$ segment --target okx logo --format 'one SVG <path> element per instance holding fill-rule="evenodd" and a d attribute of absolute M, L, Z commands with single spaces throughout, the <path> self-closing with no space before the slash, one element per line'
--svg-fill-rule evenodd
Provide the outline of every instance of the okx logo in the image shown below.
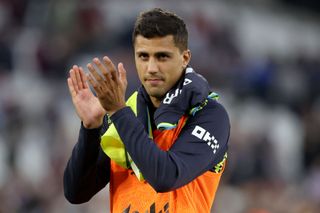
<path fill-rule="evenodd" d="M 198 138 L 206 142 L 208 146 L 212 148 L 214 155 L 219 148 L 219 145 L 217 139 L 206 130 L 203 128 L 197 125 L 196 125 L 193 131 L 192 130 L 192 135 L 196 136 Z"/>
<path fill-rule="evenodd" d="M 143 213 L 156 213 L 156 209 L 155 204 L 154 202 L 150 207 L 150 210 L 143 211 Z M 169 213 L 169 203 L 167 202 L 163 207 L 163 212 L 162 209 L 157 213 Z M 131 212 L 135 213 L 139 213 L 139 211 L 130 211 L 131 207 L 131 205 L 130 205 L 121 213 L 127 213 Z"/>

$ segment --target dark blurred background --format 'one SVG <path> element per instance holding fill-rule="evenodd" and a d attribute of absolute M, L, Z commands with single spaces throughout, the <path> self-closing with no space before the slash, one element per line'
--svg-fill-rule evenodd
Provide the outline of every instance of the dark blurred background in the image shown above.
<path fill-rule="evenodd" d="M 166 0 L 138 1 L 110 0 L 106 1 L 90 0 L 0 0 L 0 212 L 34 212 L 109 212 L 108 189 L 104 189 L 87 204 L 71 205 L 64 199 L 62 181 L 63 171 L 77 137 L 80 124 L 72 106 L 66 83 L 68 72 L 73 64 L 85 66 L 93 57 L 107 55 L 116 63 L 123 62 L 128 72 L 129 83 L 128 94 L 138 86 L 131 43 L 131 33 L 135 18 L 140 11 L 154 7 L 161 7 L 174 11 L 185 19 L 189 30 L 192 55 L 191 65 L 207 78 L 214 91 L 218 92 L 230 115 L 232 128 L 229 150 L 229 161 L 212 210 L 217 213 L 320 213 L 320 3 L 316 0 L 227 0 L 221 1 L 199 0 L 170 1 Z"/>

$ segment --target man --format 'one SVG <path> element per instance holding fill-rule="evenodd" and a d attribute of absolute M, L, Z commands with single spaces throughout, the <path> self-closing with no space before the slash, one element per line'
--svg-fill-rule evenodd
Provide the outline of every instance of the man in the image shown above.
<path fill-rule="evenodd" d="M 118 64 L 117 69 L 108 57 L 104 57 L 102 61 L 96 57 L 87 66 L 90 72 L 87 76 L 81 67 L 75 66 L 71 69 L 68 84 L 74 106 L 82 122 L 78 142 L 75 146 L 64 175 L 64 189 L 66 198 L 72 203 L 81 203 L 86 202 L 109 183 L 110 187 L 110 204 L 111 212 L 210 212 L 216 191 L 224 168 L 230 128 L 228 116 L 222 105 L 217 102 L 217 94 L 210 93 L 207 81 L 188 66 L 191 56 L 188 46 L 188 33 L 183 20 L 173 13 L 158 8 L 139 14 L 135 24 L 132 38 L 134 49 L 136 68 L 142 85 L 125 103 L 125 93 L 127 85 L 126 72 L 122 63 Z M 97 96 L 91 93 L 87 81 L 91 84 Z"/>

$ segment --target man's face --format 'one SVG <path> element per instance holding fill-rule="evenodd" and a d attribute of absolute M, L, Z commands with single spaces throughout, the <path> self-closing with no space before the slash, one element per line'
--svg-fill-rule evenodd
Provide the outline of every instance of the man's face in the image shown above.
<path fill-rule="evenodd" d="M 134 46 L 135 56 L 135 61 L 138 74 L 140 80 L 150 97 L 154 105 L 158 107 L 165 94 L 175 85 L 180 78 L 183 72 L 183 70 L 189 62 L 191 55 L 189 49 L 182 52 L 175 45 L 172 34 L 167 36 L 148 39 L 140 35 L 138 35 L 135 40 Z"/>

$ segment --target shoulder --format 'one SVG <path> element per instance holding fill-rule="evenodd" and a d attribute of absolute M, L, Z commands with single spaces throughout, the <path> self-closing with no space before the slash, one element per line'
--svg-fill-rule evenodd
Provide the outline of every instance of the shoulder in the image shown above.
<path fill-rule="evenodd" d="M 190 116 L 186 124 L 185 129 L 192 137 L 197 138 L 210 144 L 214 141 L 214 143 L 219 144 L 220 147 L 225 147 L 228 142 L 230 134 L 230 122 L 228 114 L 224 106 L 220 103 L 214 100 L 210 100 L 201 110 Z"/>
<path fill-rule="evenodd" d="M 209 99 L 207 104 L 200 110 L 193 115 L 190 116 L 189 121 L 189 122 L 194 123 L 194 122 L 199 124 L 202 123 L 217 123 L 217 122 L 221 123 L 221 122 L 226 124 L 224 125 L 231 125 L 228 123 L 230 123 L 228 114 L 226 108 L 220 103 L 218 101 Z"/>
<path fill-rule="evenodd" d="M 211 99 L 208 99 L 208 104 L 202 109 L 205 111 L 213 111 L 218 110 L 220 112 L 225 114 L 226 116 L 227 114 L 227 112 L 225 108 L 219 101 Z"/>

